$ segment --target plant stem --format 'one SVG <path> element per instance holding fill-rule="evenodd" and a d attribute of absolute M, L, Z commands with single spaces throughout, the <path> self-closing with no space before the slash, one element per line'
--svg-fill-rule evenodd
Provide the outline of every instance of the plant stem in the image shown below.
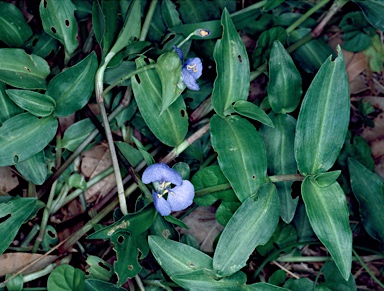
<path fill-rule="evenodd" d="M 231 14 L 231 17 L 239 15 L 247 12 L 261 8 L 269 1 L 266 0 L 264 0 L 257 3 L 251 5 L 245 8 Z"/>
<path fill-rule="evenodd" d="M 268 177 L 270 181 L 274 183 L 278 182 L 291 181 L 303 181 L 305 177 L 303 175 L 299 174 L 289 174 L 285 175 L 278 175 L 270 176 Z"/>
<path fill-rule="evenodd" d="M 230 184 L 228 183 L 223 183 L 225 184 L 221 184 L 205 188 L 195 191 L 195 196 L 200 196 L 214 192 L 220 191 L 227 190 L 232 188 Z"/>
<path fill-rule="evenodd" d="M 158 2 L 158 0 L 152 0 L 149 7 L 144 23 L 142 27 L 141 32 L 139 39 L 139 41 L 145 41 L 154 13 Z"/>
<path fill-rule="evenodd" d="M 376 276 L 372 273 L 368 266 L 366 265 L 362 259 L 353 248 L 352 251 L 355 256 L 359 262 L 366 271 L 377 284 L 382 288 L 384 288 L 384 284 L 378 280 Z"/>

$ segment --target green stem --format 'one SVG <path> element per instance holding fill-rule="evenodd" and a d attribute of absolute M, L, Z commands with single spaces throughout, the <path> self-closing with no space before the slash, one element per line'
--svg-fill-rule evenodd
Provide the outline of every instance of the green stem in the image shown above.
<path fill-rule="evenodd" d="M 136 275 L 135 278 L 135 280 L 140 290 L 140 291 L 144 291 L 146 290 L 143 284 L 139 275 Z"/>
<path fill-rule="evenodd" d="M 139 41 L 145 41 L 146 37 L 148 33 L 151 22 L 158 2 L 158 0 L 152 0 L 149 7 L 145 20 L 142 27 L 140 37 L 139 36 Z"/>
<path fill-rule="evenodd" d="M 195 196 L 200 196 L 214 192 L 226 190 L 231 189 L 231 185 L 228 183 L 223 183 L 225 184 L 221 184 L 205 188 L 198 190 L 195 192 Z"/>
<path fill-rule="evenodd" d="M 366 271 L 377 284 L 382 288 L 384 288 L 384 284 L 378 280 L 376 276 L 372 273 L 368 266 L 366 265 L 362 259 L 353 248 L 352 251 L 355 256 L 359 262 Z"/>
<path fill-rule="evenodd" d="M 306 20 L 314 13 L 329 2 L 331 0 L 323 0 L 319 2 L 314 6 L 310 9 L 297 20 L 286 29 L 286 33 L 288 34 L 290 33 Z"/>
<path fill-rule="evenodd" d="M 137 69 L 131 72 L 124 76 L 114 83 L 109 86 L 102 92 L 101 97 L 104 98 L 109 91 L 120 84 L 127 79 L 128 79 L 135 75 L 150 69 L 152 69 L 156 67 L 156 64 L 149 64 L 151 65 L 144 66 Z"/>
<path fill-rule="evenodd" d="M 290 53 L 294 51 L 300 47 L 313 39 L 313 35 L 310 33 L 309 33 L 303 37 L 296 42 L 294 43 L 286 49 L 288 53 Z"/>
<path fill-rule="evenodd" d="M 251 5 L 245 8 L 231 14 L 231 17 L 233 17 L 244 13 L 261 8 L 269 1 L 266 0 L 264 0 L 257 3 Z"/>
<path fill-rule="evenodd" d="M 52 186 L 48 200 L 45 208 L 44 209 L 43 215 L 40 227 L 40 231 L 38 236 L 35 241 L 35 243 L 32 250 L 32 253 L 36 253 L 40 245 L 40 244 L 44 239 L 47 224 L 49 219 L 50 213 L 50 211 L 55 193 L 56 187 L 56 183 L 58 182 L 55 182 Z M 68 187 L 64 186 L 61 191 L 66 191 Z"/>
<path fill-rule="evenodd" d="M 278 175 L 270 176 L 268 177 L 270 181 L 274 183 L 278 182 L 293 181 L 303 181 L 305 177 L 303 175 L 299 174 L 289 174 L 285 175 Z"/>
<path fill-rule="evenodd" d="M 26 247 L 28 246 L 31 241 L 36 235 L 39 231 L 39 225 L 35 223 L 32 229 L 25 238 L 23 242 L 20 245 L 21 248 Z"/>

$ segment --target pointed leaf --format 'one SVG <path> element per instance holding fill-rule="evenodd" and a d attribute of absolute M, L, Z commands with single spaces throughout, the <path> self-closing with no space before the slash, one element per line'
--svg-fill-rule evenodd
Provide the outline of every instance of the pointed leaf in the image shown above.
<path fill-rule="evenodd" d="M 268 126 L 273 127 L 274 127 L 273 123 L 267 114 L 259 107 L 255 104 L 251 102 L 242 100 L 240 100 L 235 102 L 233 106 L 234 111 L 238 113 L 239 114 L 252 119 L 260 122 Z"/>
<path fill-rule="evenodd" d="M 38 153 L 23 161 L 16 164 L 15 166 L 21 175 L 29 181 L 36 185 L 42 185 L 45 181 L 47 176 L 48 170 L 47 163 L 46 165 L 44 151 L 42 151 Z"/>
<path fill-rule="evenodd" d="M 2 234 L 2 238 L 0 242 L 0 254 L 2 254 L 8 247 L 10 245 L 17 234 L 21 226 L 25 221 L 32 213 L 35 209 L 36 201 L 38 201 L 34 198 L 13 198 L 7 203 L 0 203 L 0 231 Z"/>
<path fill-rule="evenodd" d="M 244 45 L 232 21 L 227 9 L 224 9 L 222 16 L 221 23 L 223 27 L 223 32 L 222 39 L 217 41 L 214 52 L 214 57 L 216 65 L 217 76 L 214 83 L 214 88 L 212 92 L 212 104 L 216 113 L 223 117 L 233 112 L 232 103 L 238 100 L 246 100 L 248 96 L 250 83 L 249 59 Z"/>
<path fill-rule="evenodd" d="M 328 186 L 324 187 L 319 186 L 313 176 L 308 176 L 303 182 L 301 187 L 303 199 L 306 207 L 306 211 L 311 225 L 315 233 L 319 239 L 325 246 L 330 253 L 344 279 L 348 280 L 351 272 L 352 254 L 352 233 L 349 224 L 349 215 L 345 195 L 339 184 L 336 182 Z"/>
<path fill-rule="evenodd" d="M 20 47 L 24 44 L 26 40 L 32 36 L 32 30 L 24 18 L 22 13 L 14 4 L 8 3 L 2 1 L 0 4 L 0 9 L 1 13 L 0 18 L 0 40 L 7 44 L 8 46 L 13 47 Z"/>
<path fill-rule="evenodd" d="M 47 95 L 41 94 L 37 92 L 26 90 L 8 89 L 6 92 L 12 101 L 18 105 L 18 106 L 27 111 L 33 115 L 40 117 L 44 117 L 50 115 L 53 111 L 56 105 L 55 100 L 51 97 Z"/>
<path fill-rule="evenodd" d="M 221 235 L 216 248 L 213 259 L 213 268 L 218 275 L 224 277 L 233 274 L 245 266 L 246 262 L 251 254 L 257 246 L 265 244 L 272 236 L 276 228 L 279 218 L 280 210 L 279 199 L 274 184 L 264 184 L 259 191 L 256 199 L 250 197 L 246 200 L 243 203 L 235 213 L 227 224 Z"/>
<path fill-rule="evenodd" d="M 352 189 L 355 196 L 359 203 L 360 216 L 361 216 L 363 224 L 369 235 L 384 244 L 384 214 L 383 210 L 384 200 L 384 193 L 383 180 L 376 174 L 367 169 L 360 163 L 354 159 L 350 158 L 348 161 Z"/>
<path fill-rule="evenodd" d="M 354 2 L 358 5 L 359 5 L 365 16 L 368 21 L 377 29 L 384 31 L 384 16 L 383 12 L 384 10 L 384 4 L 382 1 L 376 0 L 354 0 Z"/>
<path fill-rule="evenodd" d="M 272 46 L 269 63 L 269 70 L 268 95 L 268 99 L 273 111 L 276 113 L 288 113 L 294 111 L 298 105 L 302 94 L 302 90 L 301 86 L 302 82 L 300 73 L 295 66 L 292 59 L 281 43 L 279 41 L 275 41 Z"/>
<path fill-rule="evenodd" d="M 155 258 L 164 271 L 171 277 L 177 275 L 191 272 L 202 269 L 212 269 L 212 258 L 200 251 L 190 246 L 158 236 L 150 235 L 148 239 L 149 246 L 152 253 Z"/>
<path fill-rule="evenodd" d="M 141 29 L 141 0 L 133 0 L 130 4 L 128 11 L 125 17 L 125 21 L 122 29 L 121 30 L 115 43 L 109 52 L 116 54 L 133 41 L 132 37 L 133 38 L 139 38 Z"/>
<path fill-rule="evenodd" d="M 156 66 L 156 70 L 160 79 L 162 88 L 162 106 L 161 110 L 160 115 L 179 97 L 182 91 L 178 86 L 180 79 L 182 67 L 181 60 L 176 52 L 169 52 L 160 56 L 157 61 Z"/>
<path fill-rule="evenodd" d="M 0 51 L 0 61 L 1 65 L 0 72 L 0 80 L 14 87 L 28 89 L 46 89 L 46 78 L 50 72 L 49 64 L 41 57 L 34 55 L 29 55 L 23 49 L 2 48 Z"/>
<path fill-rule="evenodd" d="M 24 112 L 24 111 L 13 102 L 11 100 L 5 91 L 6 87 L 5 83 L 1 82 L 0 83 L 0 109 L 1 107 L 0 114 L 0 125 L 5 121 L 10 118 L 14 116 Z"/>
<path fill-rule="evenodd" d="M 295 156 L 300 174 L 315 174 L 325 172 L 332 167 L 337 158 L 344 143 L 348 127 L 350 109 L 349 88 L 343 56 L 340 48 L 338 47 L 339 56 L 332 62 L 330 57 L 322 66 L 313 80 L 304 98 L 299 115 L 297 123 L 295 142 Z"/>
<path fill-rule="evenodd" d="M 32 156 L 44 149 L 52 139 L 56 132 L 58 124 L 57 119 L 50 116 L 42 118 L 39 118 L 28 113 L 24 113 L 13 117 L 4 122 L 0 130 L 0 166 L 12 165 L 18 162 L 22 162 Z"/>
<path fill-rule="evenodd" d="M 230 116 L 223 118 L 215 114 L 211 119 L 211 133 L 212 145 L 214 149 L 218 154 L 218 161 L 221 169 L 227 178 L 240 201 L 242 202 L 252 195 L 256 194 L 261 184 L 263 183 L 266 176 L 266 170 L 267 166 L 265 149 L 263 141 L 254 126 L 246 120 L 238 116 Z"/>
<path fill-rule="evenodd" d="M 39 9 L 44 31 L 48 34 L 57 39 L 63 44 L 68 55 L 70 55 L 75 51 L 79 44 L 77 39 L 78 27 L 77 21 L 75 17 L 74 12 L 76 8 L 73 3 L 69 0 L 41 0 Z"/>
<path fill-rule="evenodd" d="M 46 94 L 52 97 L 56 102 L 56 106 L 54 113 L 58 116 L 66 116 L 71 114 L 84 107 L 89 100 L 94 89 L 94 84 L 95 76 L 98 65 L 97 58 L 95 52 L 93 52 L 77 64 L 57 75 L 49 82 Z"/>
<path fill-rule="evenodd" d="M 271 113 L 269 116 L 275 126 L 274 128 L 262 125 L 260 129 L 260 132 L 264 140 L 267 155 L 268 169 L 268 173 L 272 175 L 296 174 L 297 170 L 297 165 L 294 156 L 294 136 L 296 124 L 296 120 L 292 116 L 283 114 L 277 114 Z M 294 216 L 298 202 L 298 197 L 293 200 L 291 193 L 291 187 L 293 182 L 289 181 L 284 182 L 275 182 L 280 199 L 281 209 L 281 217 L 285 223 L 290 223 Z"/>
<path fill-rule="evenodd" d="M 181 96 L 160 115 L 162 104 L 162 89 L 160 80 L 156 70 L 150 69 L 138 74 L 132 78 L 132 88 L 141 114 L 147 125 L 154 135 L 163 143 L 173 147 L 178 145 L 183 141 L 188 129 L 188 120 L 185 103 Z M 138 69 L 146 64 L 142 58 L 136 60 Z"/>

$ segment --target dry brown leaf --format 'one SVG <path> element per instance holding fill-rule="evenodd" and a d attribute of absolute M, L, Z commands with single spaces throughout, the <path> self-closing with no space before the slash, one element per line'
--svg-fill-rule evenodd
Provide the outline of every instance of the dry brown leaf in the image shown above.
<path fill-rule="evenodd" d="M 6 193 L 12 190 L 18 186 L 19 184 L 18 178 L 17 177 L 10 167 L 0 167 L 0 189 L 1 191 Z"/>
<path fill-rule="evenodd" d="M 96 146 L 82 154 L 81 171 L 85 177 L 90 179 L 97 175 L 101 172 L 110 167 L 112 164 L 110 153 L 106 145 L 103 144 Z M 114 174 L 111 174 L 95 185 L 89 188 L 85 193 L 85 198 L 88 203 L 92 202 L 101 197 L 111 190 L 115 185 L 115 181 Z"/>
<path fill-rule="evenodd" d="M 368 143 L 370 143 L 376 140 L 384 138 L 384 112 L 382 112 L 373 120 L 375 125 L 373 128 L 369 127 L 365 127 L 361 135 Z"/>
<path fill-rule="evenodd" d="M 8 253 L 0 255 L 0 276 L 4 276 L 7 274 L 15 273 L 16 272 L 31 262 L 43 256 L 39 254 L 21 253 Z M 49 255 L 40 260 L 35 264 L 34 264 L 29 268 L 25 270 L 22 274 L 28 274 L 43 269 L 51 263 L 58 259 L 59 256 Z"/>
<path fill-rule="evenodd" d="M 213 243 L 218 234 L 223 230 L 223 226 L 219 224 L 216 220 L 215 215 L 215 207 L 199 207 L 182 220 L 189 228 L 189 230 L 185 229 L 180 229 L 180 234 L 190 234 L 196 238 L 200 245 L 200 250 L 208 253 L 213 252 Z"/>
<path fill-rule="evenodd" d="M 351 55 L 345 63 L 346 63 L 346 69 L 348 77 L 348 81 L 350 82 L 356 78 L 358 76 L 364 71 L 365 71 L 367 64 L 366 56 L 361 52 L 357 53 L 353 53 L 344 51 L 343 50 L 344 58 L 346 53 L 351 54 Z"/>
<path fill-rule="evenodd" d="M 374 158 L 375 164 L 374 171 L 379 175 L 384 178 L 384 139 L 379 139 L 374 141 L 370 144 L 373 160 Z"/>

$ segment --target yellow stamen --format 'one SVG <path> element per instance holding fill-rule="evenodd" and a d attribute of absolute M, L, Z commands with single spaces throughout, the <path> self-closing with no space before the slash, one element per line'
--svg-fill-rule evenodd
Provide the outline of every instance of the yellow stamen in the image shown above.
<path fill-rule="evenodd" d="M 194 70 L 192 71 L 196 73 L 197 72 L 196 65 L 196 64 L 192 65 L 187 65 L 187 69 L 190 70 Z"/>

